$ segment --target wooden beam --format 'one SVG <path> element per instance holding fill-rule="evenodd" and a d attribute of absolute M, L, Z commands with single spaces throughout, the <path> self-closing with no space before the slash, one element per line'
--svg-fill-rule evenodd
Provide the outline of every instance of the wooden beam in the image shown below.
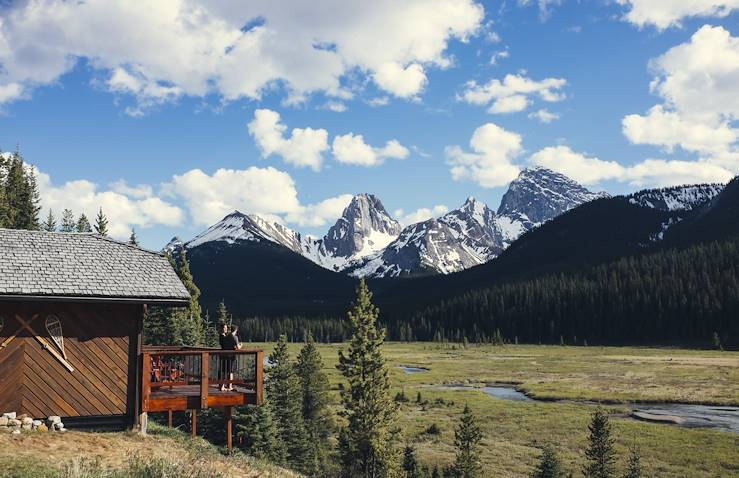
<path fill-rule="evenodd" d="M 231 451 L 233 446 L 232 439 L 233 425 L 232 410 L 232 406 L 226 406 L 224 412 L 225 410 L 226 423 L 227 445 L 228 450 Z"/>
<path fill-rule="evenodd" d="M 34 320 L 39 315 L 34 315 L 31 320 L 27 322 L 21 317 L 18 315 L 16 315 L 16 319 L 22 324 L 22 328 L 24 328 L 29 331 L 40 344 L 50 353 L 70 372 L 74 372 L 74 369 L 68 361 L 52 347 L 52 345 L 42 337 L 36 333 L 34 329 L 30 327 L 30 322 Z"/>
<path fill-rule="evenodd" d="M 208 409 L 208 400 L 209 378 L 208 374 L 209 368 L 209 353 L 206 352 L 201 355 L 201 404 L 200 409 Z"/>
<path fill-rule="evenodd" d="M 171 428 L 173 427 L 173 410 L 168 410 L 168 427 Z"/>
<path fill-rule="evenodd" d="M 21 327 L 17 329 L 17 331 L 0 344 L 0 349 L 4 348 L 12 342 L 24 328 L 21 324 Z M 35 320 L 38 316 L 39 315 L 33 315 L 31 319 L 28 321 L 28 325 L 29 324 Z M 16 314 L 15 318 L 20 320 L 23 325 L 24 321 Z"/>
<path fill-rule="evenodd" d="M 197 410 L 193 409 L 192 411 L 191 409 L 191 426 L 192 436 L 194 439 L 197 435 Z"/>
<path fill-rule="evenodd" d="M 258 350 L 256 354 L 256 377 L 255 384 L 256 398 L 257 406 L 263 402 L 263 364 L 264 354 L 262 350 Z"/>
<path fill-rule="evenodd" d="M 147 412 L 143 411 L 138 415 L 138 429 L 140 434 L 145 435 L 147 434 L 148 424 L 148 416 Z"/>

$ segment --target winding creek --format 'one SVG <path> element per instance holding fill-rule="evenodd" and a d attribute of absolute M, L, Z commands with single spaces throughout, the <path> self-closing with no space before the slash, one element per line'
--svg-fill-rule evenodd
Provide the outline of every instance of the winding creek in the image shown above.
<path fill-rule="evenodd" d="M 625 418 L 655 423 L 669 424 L 689 428 L 711 428 L 735 433 L 739 433 L 739 407 L 666 403 L 634 403 L 623 404 L 632 410 Z M 480 387 L 475 387 L 471 385 L 451 385 L 430 386 L 442 390 L 464 390 L 475 389 L 497 399 L 519 402 L 544 403 L 544 401 L 535 399 L 527 395 L 511 384 L 490 384 Z M 414 374 L 428 372 L 428 368 L 414 366 L 402 365 L 398 367 L 408 374 Z M 560 401 L 546 401 L 546 403 L 579 403 L 591 405 L 597 405 L 593 402 L 587 401 L 558 400 Z"/>

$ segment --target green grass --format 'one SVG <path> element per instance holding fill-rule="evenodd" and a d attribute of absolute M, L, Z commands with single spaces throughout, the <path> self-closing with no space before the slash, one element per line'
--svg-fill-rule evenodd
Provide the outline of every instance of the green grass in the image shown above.
<path fill-rule="evenodd" d="M 465 403 L 469 404 L 478 417 L 485 434 L 483 457 L 487 476 L 525 477 L 531 472 L 540 454 L 539 447 L 547 442 L 553 444 L 568 470 L 579 476 L 582 465 L 589 421 L 595 405 L 583 403 L 521 403 L 499 400 L 473 389 L 457 391 L 433 389 L 434 385 L 449 383 L 478 384 L 496 382 L 512 382 L 536 398 L 589 400 L 617 404 L 605 405 L 608 411 L 618 415 L 628 408 L 618 402 L 645 401 L 739 404 L 739 353 L 658 348 L 526 346 L 460 346 L 423 343 L 388 343 L 385 348 L 395 393 L 402 389 L 410 402 L 401 404 L 399 423 L 405 440 L 416 445 L 421 462 L 429 465 L 450 463 L 454 459 L 453 440 L 454 428 Z M 682 428 L 668 425 L 646 423 L 612 416 L 619 455 L 619 474 L 624 470 L 628 447 L 634 443 L 640 446 L 648 476 L 671 477 L 721 477 L 739 475 L 739 435 L 715 430 Z M 320 345 L 336 402 L 340 377 L 335 367 L 339 345 Z M 428 373 L 405 374 L 397 365 L 427 367 Z M 441 435 L 428 435 L 424 431 L 435 422 L 441 429 Z M 414 403 L 418 390 L 428 404 L 422 407 Z M 291 344 L 291 354 L 294 358 L 301 345 Z M 273 344 L 250 344 L 271 351 Z"/>

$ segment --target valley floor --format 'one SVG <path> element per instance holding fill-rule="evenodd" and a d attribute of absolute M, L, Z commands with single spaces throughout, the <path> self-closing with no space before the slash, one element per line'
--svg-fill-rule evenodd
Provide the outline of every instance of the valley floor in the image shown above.
<path fill-rule="evenodd" d="M 627 402 L 678 402 L 739 405 L 739 353 L 658 348 L 612 347 L 506 346 L 447 345 L 426 343 L 388 343 L 384 349 L 396 393 L 402 391 L 409 401 L 401 404 L 399 424 L 406 442 L 415 444 L 422 464 L 443 466 L 454 459 L 454 430 L 464 404 L 468 403 L 478 417 L 485 434 L 483 457 L 486 476 L 525 477 L 532 471 L 540 453 L 538 447 L 548 442 L 555 446 L 568 471 L 578 476 L 584 460 L 588 424 L 596 402 L 601 402 L 611 414 L 619 460 L 619 476 L 624 471 L 628 447 L 635 443 L 640 447 L 647 476 L 672 477 L 713 477 L 739 476 L 739 433 L 710 429 L 693 429 L 673 425 L 641 422 L 628 418 L 630 408 Z M 498 382 L 512 383 L 533 397 L 564 402 L 534 401 L 516 402 L 494 398 L 472 388 L 443 389 L 438 386 L 446 384 L 466 384 L 478 386 Z M 320 345 L 320 349 L 337 403 L 340 377 L 335 367 L 339 345 Z M 433 423 L 441 429 L 438 435 L 425 432 Z M 401 366 L 429 369 L 407 374 Z M 249 344 L 263 347 L 268 354 L 273 344 Z M 294 358 L 300 345 L 291 344 L 291 353 Z M 420 391 L 422 403 L 415 403 Z"/>

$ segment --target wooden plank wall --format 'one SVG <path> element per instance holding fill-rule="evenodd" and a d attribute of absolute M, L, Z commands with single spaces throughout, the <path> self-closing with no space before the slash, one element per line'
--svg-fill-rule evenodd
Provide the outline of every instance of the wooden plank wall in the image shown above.
<path fill-rule="evenodd" d="M 0 333 L 0 343 L 15 332 L 20 325 L 14 316 L 19 313 L 26 321 L 36 314 L 40 316 L 30 324 L 36 333 L 53 343 L 44 326 L 46 315 L 53 314 L 59 317 L 63 329 L 65 352 L 75 372 L 70 372 L 42 346 L 27 330 L 23 330 L 11 344 L 0 352 L 0 411 L 16 411 L 38 417 L 57 415 L 64 417 L 77 417 L 127 415 L 131 420 L 135 412 L 136 362 L 138 330 L 142 306 L 136 305 L 55 303 L 51 302 L 0 302 L 0 313 L 5 319 L 5 327 Z"/>

